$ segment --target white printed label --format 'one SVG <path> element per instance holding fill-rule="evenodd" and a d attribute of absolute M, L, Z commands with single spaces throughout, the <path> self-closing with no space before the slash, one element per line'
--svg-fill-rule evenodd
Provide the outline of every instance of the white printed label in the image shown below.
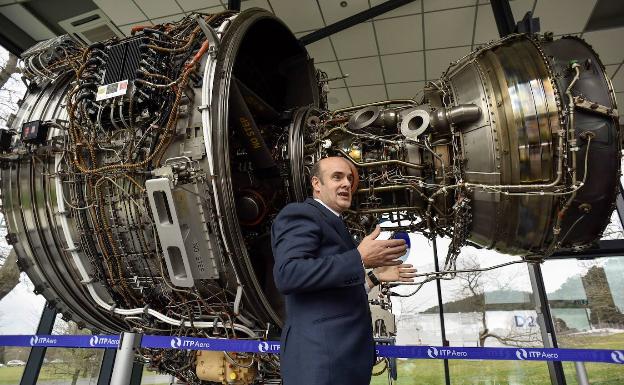
<path fill-rule="evenodd" d="M 97 92 L 96 101 L 104 100 L 110 98 L 118 96 L 125 95 L 127 91 L 128 85 L 128 80 L 124 80 L 119 82 L 113 83 L 107 85 L 99 86 Z"/>

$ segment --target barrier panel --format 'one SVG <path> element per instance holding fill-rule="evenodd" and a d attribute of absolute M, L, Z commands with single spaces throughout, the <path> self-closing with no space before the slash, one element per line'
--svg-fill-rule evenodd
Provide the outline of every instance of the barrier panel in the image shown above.
<path fill-rule="evenodd" d="M 624 350 L 587 349 L 523 348 L 489 348 L 467 347 L 413 346 L 383 345 L 377 345 L 377 353 L 379 357 L 425 359 L 495 360 L 546 361 L 564 361 L 595 362 L 615 364 L 624 364 Z M 279 341 L 268 341 L 233 339 L 220 339 L 168 336 L 143 335 L 140 347 L 147 348 L 176 349 L 187 350 L 207 350 L 237 352 L 279 354 L 280 345 Z M 117 348 L 120 340 L 120 335 L 6 335 L 0 337 L 0 346 L 35 347 L 95 348 Z"/>

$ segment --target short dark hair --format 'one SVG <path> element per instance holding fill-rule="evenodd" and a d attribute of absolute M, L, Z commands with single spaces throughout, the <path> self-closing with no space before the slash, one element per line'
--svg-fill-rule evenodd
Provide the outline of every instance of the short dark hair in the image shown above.
<path fill-rule="evenodd" d="M 311 169 L 311 173 L 310 177 L 317 177 L 322 182 L 321 174 L 321 170 L 320 163 L 322 159 L 318 159 L 313 165 Z"/>

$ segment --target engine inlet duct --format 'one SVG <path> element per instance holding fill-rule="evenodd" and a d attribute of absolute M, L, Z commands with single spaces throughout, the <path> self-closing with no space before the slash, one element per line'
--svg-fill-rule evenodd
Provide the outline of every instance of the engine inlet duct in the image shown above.
<path fill-rule="evenodd" d="M 444 268 L 452 272 L 460 248 L 468 243 L 530 258 L 545 258 L 558 248 L 584 248 L 600 237 L 613 211 L 620 160 L 620 136 L 614 93 L 596 54 L 583 40 L 569 37 L 555 40 L 516 34 L 481 48 L 451 65 L 436 82 L 427 83 L 421 100 L 389 100 L 329 112 L 325 104 L 327 75 L 315 69 L 305 49 L 283 23 L 271 13 L 256 9 L 240 13 L 194 14 L 172 24 L 133 28 L 133 36 L 85 46 L 70 38 L 59 38 L 37 45 L 23 55 L 28 91 L 12 124 L 13 140 L 1 159 L 2 207 L 19 264 L 35 284 L 35 288 L 67 318 L 103 332 L 134 330 L 142 333 L 233 338 L 277 338 L 283 319 L 283 300 L 273 284 L 270 227 L 274 216 L 289 202 L 303 200 L 309 193 L 310 166 L 323 156 L 338 155 L 350 160 L 359 177 L 346 222 L 355 237 L 362 237 L 379 221 L 392 220 L 403 230 L 453 239 Z M 175 374 L 188 383 L 226 381 L 220 373 L 236 372 L 236 385 L 278 379 L 279 368 L 276 356 L 231 356 L 220 352 L 200 353 L 173 351 L 144 351 L 154 368 Z"/>

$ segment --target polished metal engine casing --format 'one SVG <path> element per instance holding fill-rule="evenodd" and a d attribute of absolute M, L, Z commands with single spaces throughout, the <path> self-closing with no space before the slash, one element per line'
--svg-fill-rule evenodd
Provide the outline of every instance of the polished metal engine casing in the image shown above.
<path fill-rule="evenodd" d="M 567 103 L 565 91 L 570 82 L 570 76 L 565 76 L 570 60 L 584 61 L 583 74 L 575 85 L 575 93 L 604 106 L 613 111 L 617 109 L 613 90 L 604 69 L 593 50 L 581 39 L 570 37 L 557 40 L 539 40 L 523 35 L 510 37 L 477 51 L 448 69 L 447 73 L 449 90 L 455 104 L 476 104 L 482 111 L 480 119 L 460 127 L 461 155 L 464 160 L 463 180 L 468 183 L 496 186 L 513 185 L 518 186 L 536 184 L 548 185 L 557 179 L 557 163 L 562 156 L 557 147 L 558 135 L 563 135 L 568 117 L 564 108 Z M 578 142 L 579 180 L 587 174 L 584 188 L 579 191 L 561 230 L 567 237 L 561 241 L 568 247 L 588 244 L 601 234 L 613 209 L 619 165 L 620 140 L 616 114 L 607 115 L 576 108 L 575 113 L 575 137 Z M 472 195 L 472 223 L 469 240 L 481 246 L 513 254 L 541 253 L 553 239 L 553 227 L 557 214 L 559 195 L 540 195 L 537 189 L 533 195 L 513 196 L 494 189 L 475 189 Z M 586 155 L 587 143 L 580 137 L 587 132 L 595 134 L 590 151 L 587 170 L 582 161 Z M 574 229 L 571 225 L 581 217 Z"/>

